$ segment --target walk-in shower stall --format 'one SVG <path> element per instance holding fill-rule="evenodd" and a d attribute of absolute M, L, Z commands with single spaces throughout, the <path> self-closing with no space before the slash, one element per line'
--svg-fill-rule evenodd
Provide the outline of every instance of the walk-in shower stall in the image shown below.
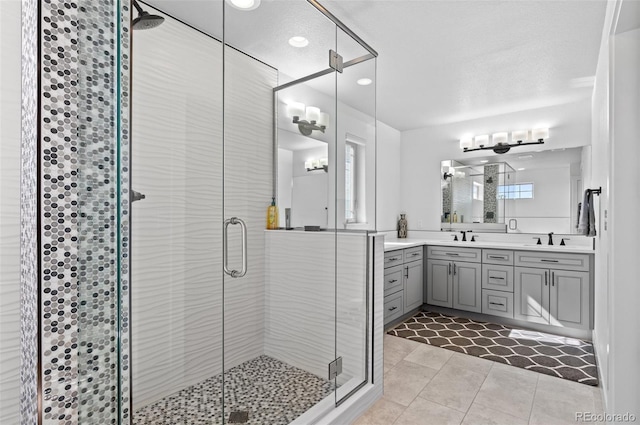
<path fill-rule="evenodd" d="M 42 2 L 37 12 L 41 30 L 31 45 L 39 51 L 38 103 L 26 117 L 37 122 L 41 133 L 33 135 L 39 180 L 23 203 L 40 211 L 35 249 L 40 266 L 30 281 L 38 298 L 23 307 L 23 323 L 32 318 L 39 326 L 25 329 L 35 345 L 23 344 L 23 358 L 37 350 L 36 365 L 23 364 L 26 383 L 22 409 L 24 423 L 114 424 L 313 424 L 373 384 L 374 271 L 380 255 L 380 240 L 376 236 L 376 123 L 375 102 L 377 53 L 316 0 L 257 1 L 249 8 L 235 1 L 150 1 L 79 0 L 72 2 Z M 280 215 L 269 227 L 267 208 L 274 202 Z"/>

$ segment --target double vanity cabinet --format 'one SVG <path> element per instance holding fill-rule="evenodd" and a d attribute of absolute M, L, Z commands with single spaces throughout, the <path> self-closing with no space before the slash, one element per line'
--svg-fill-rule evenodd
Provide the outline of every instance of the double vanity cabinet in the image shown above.
<path fill-rule="evenodd" d="M 593 253 L 561 252 L 541 249 L 529 250 L 423 245 L 417 247 L 390 251 L 385 254 L 385 325 L 410 312 L 419 305 L 415 298 L 420 292 L 410 278 L 418 279 L 417 271 L 422 269 L 422 253 L 427 257 L 424 280 L 424 304 L 441 307 L 545 325 L 566 327 L 585 330 L 592 329 L 592 299 L 593 277 L 591 271 Z M 408 273 L 408 264 L 417 272 Z M 401 266 L 390 265 L 394 262 L 403 262 Z M 410 257 L 411 252 L 421 253 Z M 392 268 L 397 275 L 392 278 Z M 403 275 L 399 270 L 407 270 Z"/>

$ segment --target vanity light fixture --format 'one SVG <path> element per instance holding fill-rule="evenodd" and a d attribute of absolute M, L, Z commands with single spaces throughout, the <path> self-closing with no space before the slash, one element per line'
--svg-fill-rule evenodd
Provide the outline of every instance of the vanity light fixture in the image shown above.
<path fill-rule="evenodd" d="M 250 11 L 255 9 L 259 7 L 261 2 L 261 0 L 227 0 L 227 4 L 228 3 L 235 8 L 239 10 L 246 11 Z"/>
<path fill-rule="evenodd" d="M 304 37 L 300 36 L 295 36 L 290 38 L 288 42 L 291 46 L 299 48 L 306 47 L 309 43 L 308 39 Z"/>
<path fill-rule="evenodd" d="M 292 102 L 287 104 L 287 115 L 292 118 L 292 122 L 298 125 L 298 128 L 301 133 L 306 136 L 310 136 L 313 131 L 320 131 L 324 133 L 328 125 L 329 115 L 323 112 L 318 108 L 313 106 L 306 106 L 302 103 L 298 102 Z"/>
<path fill-rule="evenodd" d="M 460 147 L 464 152 L 468 152 L 480 150 L 492 150 L 498 154 L 503 154 L 507 152 L 513 147 L 537 144 L 544 144 L 545 139 L 549 137 L 549 128 L 536 128 L 531 131 L 531 138 L 529 138 L 529 130 L 523 130 L 513 131 L 511 134 L 511 143 L 508 143 L 509 139 L 507 132 L 494 133 L 490 138 L 488 135 L 473 136 L 465 136 L 460 139 Z"/>
<path fill-rule="evenodd" d="M 319 159 L 314 159 L 305 161 L 305 167 L 308 173 L 309 172 L 319 170 L 323 170 L 328 173 L 328 158 L 321 158 Z"/>

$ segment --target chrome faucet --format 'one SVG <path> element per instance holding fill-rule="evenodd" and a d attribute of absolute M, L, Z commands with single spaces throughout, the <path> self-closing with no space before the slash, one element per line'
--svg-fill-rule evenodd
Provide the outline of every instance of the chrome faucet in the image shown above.
<path fill-rule="evenodd" d="M 553 237 L 552 239 L 553 232 L 549 232 L 551 233 L 548 233 L 548 245 L 553 245 Z"/>

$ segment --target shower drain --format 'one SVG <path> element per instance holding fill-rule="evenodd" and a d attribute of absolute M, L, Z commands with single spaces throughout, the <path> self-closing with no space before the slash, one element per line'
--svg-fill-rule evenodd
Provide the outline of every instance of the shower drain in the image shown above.
<path fill-rule="evenodd" d="M 231 423 L 244 423 L 248 422 L 249 418 L 249 413 L 246 411 L 235 411 L 230 413 L 228 422 Z"/>

